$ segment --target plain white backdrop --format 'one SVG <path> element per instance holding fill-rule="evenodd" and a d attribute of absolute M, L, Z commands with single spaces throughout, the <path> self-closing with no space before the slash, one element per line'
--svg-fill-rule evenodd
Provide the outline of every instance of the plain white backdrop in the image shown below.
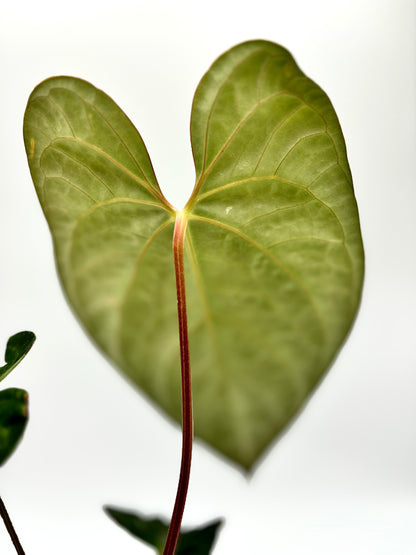
<path fill-rule="evenodd" d="M 85 78 L 108 93 L 134 121 L 148 148 L 161 186 L 169 200 L 180 208 L 192 190 L 194 175 L 189 138 L 189 117 L 193 94 L 200 78 L 217 56 L 238 42 L 259 37 L 280 43 L 291 51 L 303 71 L 321 85 L 331 98 L 344 130 L 361 218 L 366 255 L 366 277 L 362 304 L 354 329 L 326 379 L 295 423 L 260 463 L 250 480 L 197 442 L 184 524 L 196 526 L 221 515 L 227 519 L 216 546 L 215 554 L 342 555 L 414 555 L 416 551 L 416 386 L 415 311 L 416 307 L 415 78 L 415 3 L 411 0 L 310 0 L 238 2 L 224 0 L 80 1 L 62 3 L 42 0 L 35 2 L 4 2 L 0 8 L 0 260 L 0 343 L 2 351 L 9 335 L 28 328 L 37 334 L 37 342 L 24 362 L 2 383 L 2 387 L 21 387 L 29 390 L 31 414 L 25 437 L 15 454 L 0 471 L 0 489 L 28 555 L 149 554 L 153 552 L 113 524 L 100 509 L 106 503 L 169 517 L 176 489 L 180 455 L 180 431 L 131 388 L 88 341 L 63 298 L 55 270 L 50 236 L 31 182 L 22 140 L 22 120 L 28 95 L 40 81 L 52 75 L 67 74 Z M 0 524 L 0 555 L 14 555 L 14 550 L 4 529 Z"/>

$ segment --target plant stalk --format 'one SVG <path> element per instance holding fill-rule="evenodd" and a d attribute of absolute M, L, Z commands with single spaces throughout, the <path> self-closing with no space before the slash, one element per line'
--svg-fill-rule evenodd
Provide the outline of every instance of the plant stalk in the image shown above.
<path fill-rule="evenodd" d="M 0 514 L 4 522 L 6 528 L 9 534 L 18 555 L 25 555 L 24 551 L 18 537 L 11 520 L 9 516 L 3 501 L 0 496 Z"/>
<path fill-rule="evenodd" d="M 186 304 L 185 287 L 184 256 L 184 243 L 186 227 L 186 215 L 182 212 L 177 212 L 173 241 L 173 251 L 175 270 L 180 347 L 182 395 L 182 453 L 179 479 L 175 503 L 163 555 L 174 555 L 175 550 L 178 539 L 185 505 L 189 482 L 192 453 L 193 431 L 192 398 L 191 385 L 190 362 Z"/>

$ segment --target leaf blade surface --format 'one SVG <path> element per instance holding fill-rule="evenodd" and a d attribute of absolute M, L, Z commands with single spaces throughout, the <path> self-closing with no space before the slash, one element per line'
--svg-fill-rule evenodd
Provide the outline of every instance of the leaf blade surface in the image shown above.
<path fill-rule="evenodd" d="M 22 331 L 10 337 L 7 343 L 5 353 L 5 360 L 6 364 L 0 367 L 0 381 L 2 381 L 24 358 L 31 348 L 36 338 L 34 333 L 29 331 Z"/>
<path fill-rule="evenodd" d="M 28 396 L 27 392 L 21 389 L 13 388 L 0 391 L 0 466 L 3 465 L 15 449 L 24 432 L 28 419 Z"/>
<path fill-rule="evenodd" d="M 191 124 L 192 142 L 197 178 L 193 194 L 189 202 L 188 244 L 194 273 L 199 275 L 199 293 L 206 311 L 205 329 L 210 329 L 211 345 L 205 345 L 206 372 L 217 373 L 216 385 L 207 395 L 205 385 L 201 385 L 201 394 L 195 384 L 199 377 L 195 361 L 201 356 L 195 349 L 192 361 L 195 405 L 204 404 L 208 442 L 221 442 L 221 451 L 249 468 L 274 437 L 283 430 L 299 410 L 330 364 L 348 332 L 358 306 L 362 284 L 363 256 L 357 211 L 343 137 L 335 112 L 326 94 L 300 71 L 290 54 L 283 47 L 263 41 L 254 41 L 237 46 L 217 60 L 202 80 L 195 95 Z M 222 411 L 208 411 L 217 403 L 222 403 Z"/>
<path fill-rule="evenodd" d="M 253 41 L 236 46 L 217 60 L 203 78 L 195 94 L 191 120 L 191 138 L 196 170 L 196 185 L 184 212 L 188 221 L 185 246 L 186 282 L 196 435 L 247 469 L 296 415 L 338 351 L 352 323 L 359 302 L 363 273 L 363 255 L 358 216 L 342 133 L 334 109 L 324 92 L 301 72 L 291 56 L 283 47 L 264 41 Z M 25 142 L 32 175 L 44 211 L 52 231 L 59 272 L 70 301 L 91 336 L 122 370 L 170 415 L 180 422 L 180 377 L 175 288 L 171 247 L 175 213 L 160 191 L 142 140 L 126 116 L 109 97 L 88 83 L 72 78 L 53 78 L 41 84 L 31 95 L 25 117 Z"/>
<path fill-rule="evenodd" d="M 153 242 L 166 227 L 173 227 L 174 211 L 162 195 L 142 139 L 126 116 L 108 96 L 85 81 L 69 77 L 55 77 L 42 82 L 31 95 L 25 115 L 24 128 L 25 143 L 32 175 L 41 204 L 52 232 L 58 270 L 68 298 L 87 330 L 103 350 L 120 366 L 125 367 L 125 354 L 123 350 L 123 330 L 131 326 L 128 322 L 132 312 L 123 309 L 128 303 L 134 277 L 143 260 L 151 256 Z M 160 276 L 167 271 L 170 284 L 174 275 L 165 263 Z M 146 306 L 138 309 L 141 314 Z M 140 332 L 136 333 L 140 344 Z"/>

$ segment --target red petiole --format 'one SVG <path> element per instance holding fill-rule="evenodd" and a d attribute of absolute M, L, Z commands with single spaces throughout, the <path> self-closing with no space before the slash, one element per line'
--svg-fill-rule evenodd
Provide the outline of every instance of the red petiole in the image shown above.
<path fill-rule="evenodd" d="M 185 289 L 184 254 L 184 243 L 186 227 L 186 215 L 182 212 L 177 212 L 173 241 L 173 250 L 177 295 L 177 304 L 179 329 L 181 367 L 182 397 L 182 453 L 180 473 L 175 503 L 163 555 L 174 555 L 175 550 L 178 539 L 185 505 L 190 475 L 192 452 L 193 430 L 192 401 L 189 348 Z"/>

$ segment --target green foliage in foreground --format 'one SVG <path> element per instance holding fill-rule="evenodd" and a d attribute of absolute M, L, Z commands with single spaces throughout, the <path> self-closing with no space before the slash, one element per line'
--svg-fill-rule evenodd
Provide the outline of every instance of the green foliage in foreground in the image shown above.
<path fill-rule="evenodd" d="M 35 340 L 35 333 L 28 331 L 22 331 L 10 337 L 6 345 L 5 358 L 6 364 L 0 367 L 0 381 L 2 381 L 22 360 L 30 350 Z"/>
<path fill-rule="evenodd" d="M 198 85 L 192 108 L 191 136 L 196 172 L 195 187 L 184 211 L 187 222 L 185 253 L 187 298 L 196 435 L 247 469 L 298 413 L 336 355 L 351 326 L 359 303 L 363 277 L 363 253 L 358 215 L 343 137 L 335 111 L 325 93 L 300 70 L 288 50 L 266 41 L 251 41 L 234 47 L 215 62 Z M 181 421 L 180 368 L 172 242 L 176 213 L 161 192 L 142 139 L 126 115 L 106 94 L 85 81 L 69 77 L 55 77 L 42 82 L 30 96 L 24 120 L 24 137 L 32 177 L 52 234 L 59 272 L 66 294 L 88 333 L 108 356 L 172 418 Z"/>
<path fill-rule="evenodd" d="M 162 554 L 168 532 L 169 524 L 157 518 L 151 518 L 145 517 L 137 513 L 130 512 L 110 507 L 105 507 L 105 512 L 118 524 L 137 538 L 156 548 L 157 552 Z M 209 555 L 213 547 L 219 529 L 222 523 L 220 519 L 198 528 L 180 531 L 177 547 L 175 551 L 175 555 Z"/>
<path fill-rule="evenodd" d="M 12 453 L 22 436 L 26 426 L 28 418 L 28 396 L 27 392 L 21 389 L 13 388 L 9 388 L 0 392 L 0 465 L 3 465 L 4 463 Z"/>
<path fill-rule="evenodd" d="M 16 388 L 10 388 L 0 391 L 0 465 L 3 465 L 12 453 L 22 436 L 26 426 L 28 418 L 28 395 L 26 391 Z M 30 349 L 35 341 L 35 336 L 32 332 L 22 331 L 9 338 L 6 348 L 5 357 L 6 364 L 0 368 L 0 381 L 2 381 L 21 361 Z"/>

